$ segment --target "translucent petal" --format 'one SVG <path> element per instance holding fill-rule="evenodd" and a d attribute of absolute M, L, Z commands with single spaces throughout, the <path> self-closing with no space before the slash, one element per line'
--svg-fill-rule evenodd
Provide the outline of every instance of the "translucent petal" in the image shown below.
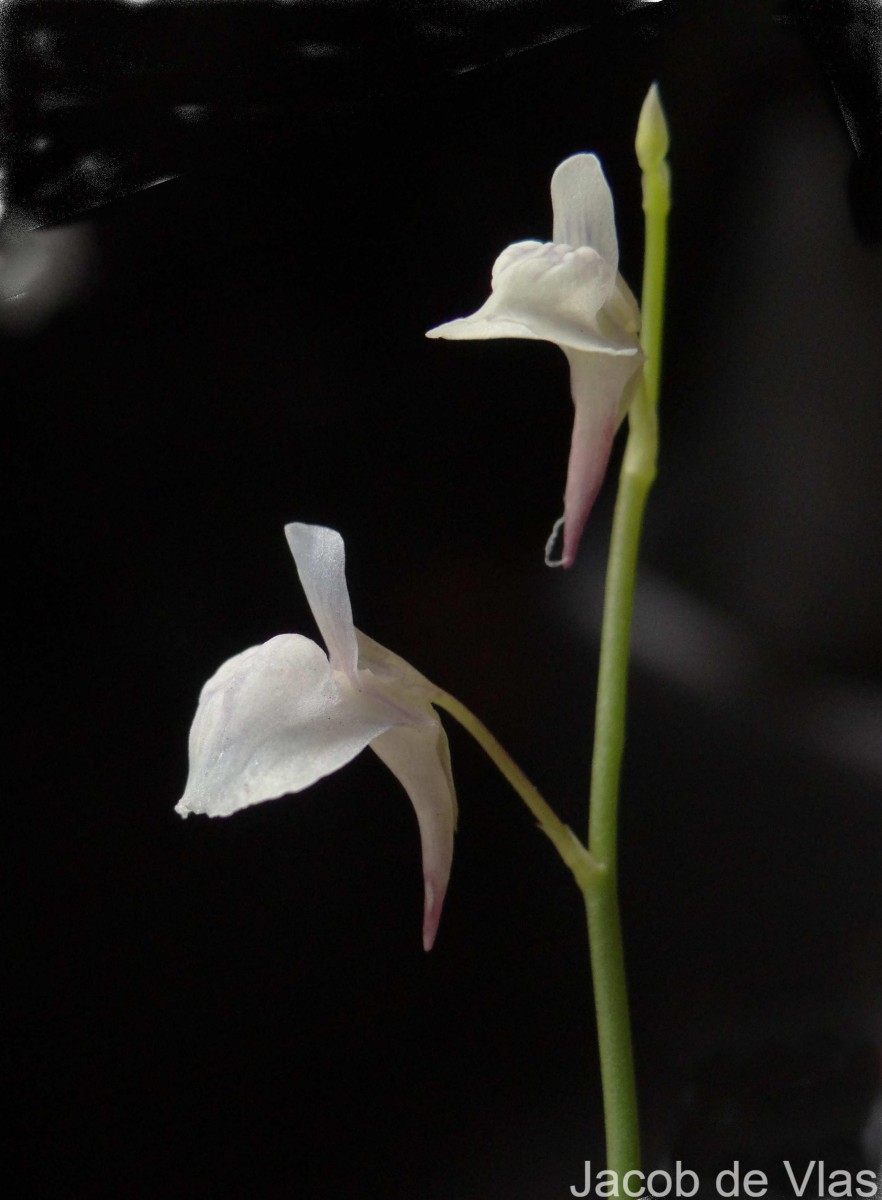
<path fill-rule="evenodd" d="M 334 672 L 319 645 L 300 635 L 281 635 L 227 660 L 203 688 L 190 735 L 190 770 L 185 792 L 176 811 L 224 817 L 242 808 L 303 789 L 347 763 L 397 719 L 394 711 L 352 688 L 345 676 Z"/>
<path fill-rule="evenodd" d="M 436 719 L 433 711 L 426 707 L 440 690 L 407 662 L 357 629 L 359 680 L 362 687 L 374 685 L 389 703 L 397 696 L 400 704 L 411 713 L 413 723 L 424 723 L 427 719 L 432 721 Z M 371 684 L 364 682 L 368 672 Z"/>
<path fill-rule="evenodd" d="M 612 322 L 599 323 L 600 311 L 616 289 L 616 275 L 595 251 L 587 247 L 575 248 L 550 243 L 522 242 L 508 247 L 498 258 L 493 269 L 493 291 L 487 302 L 474 315 L 434 328 L 427 336 L 454 339 L 484 339 L 498 337 L 515 337 L 550 341 L 564 348 L 613 354 L 633 353 L 632 339 L 623 339 Z"/>
<path fill-rule="evenodd" d="M 641 327 L 641 315 L 639 305 L 631 289 L 622 276 L 618 274 L 615 288 L 605 307 L 605 311 L 613 322 L 621 329 L 636 337 Z"/>
<path fill-rule="evenodd" d="M 432 724 L 416 727 L 394 727 L 371 742 L 372 748 L 404 786 L 415 809 L 421 837 L 424 885 L 423 945 L 428 952 L 433 945 L 450 876 L 457 811 L 447 737 L 438 719 L 432 714 Z"/>
<path fill-rule="evenodd" d="M 337 531 L 315 525 L 292 523 L 285 526 L 285 532 L 308 603 L 327 647 L 332 666 L 354 680 L 357 666 L 357 646 L 350 601 L 345 575 L 345 553 L 343 539 Z"/>
<path fill-rule="evenodd" d="M 618 247 L 612 195 L 599 161 L 594 154 L 578 154 L 567 159 L 556 168 L 551 181 L 551 192 L 554 217 L 553 241 L 575 247 L 588 246 L 597 251 L 611 269 L 614 277 L 618 269 Z"/>

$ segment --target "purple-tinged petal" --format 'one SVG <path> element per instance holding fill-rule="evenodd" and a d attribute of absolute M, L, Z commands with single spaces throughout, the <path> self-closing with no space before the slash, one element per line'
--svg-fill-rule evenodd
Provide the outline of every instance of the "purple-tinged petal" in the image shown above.
<path fill-rule="evenodd" d="M 618 245 L 615 224 L 613 198 L 599 161 L 594 154 L 576 154 L 567 159 L 556 168 L 551 180 L 551 192 L 554 217 L 553 230 L 553 241 L 574 247 L 591 246 L 605 261 L 615 277 L 618 269 Z"/>
<path fill-rule="evenodd" d="M 397 720 L 393 709 L 354 690 L 343 677 L 336 675 L 318 644 L 300 635 L 280 635 L 225 662 L 203 688 L 190 734 L 190 770 L 185 793 L 175 809 L 182 815 L 202 812 L 210 816 L 227 816 L 242 808 L 303 789 L 346 764 Z"/>
<path fill-rule="evenodd" d="M 345 553 L 343 539 L 337 531 L 315 525 L 292 523 L 285 526 L 285 532 L 309 606 L 326 645 L 332 666 L 354 680 L 357 666 L 357 646 L 350 601 L 345 574 Z"/>
<path fill-rule="evenodd" d="M 614 411 L 610 408 L 606 410 L 597 405 L 577 405 L 575 413 L 564 498 L 564 515 L 556 524 L 546 549 L 546 563 L 550 566 L 572 567 L 583 531 L 604 478 L 617 425 Z M 559 560 L 550 556 L 562 525 L 562 547 Z"/>
<path fill-rule="evenodd" d="M 392 728 L 372 741 L 371 747 L 402 784 L 410 798 L 416 813 L 421 837 L 424 889 L 423 944 L 426 951 L 431 949 L 435 939 L 450 875 L 457 810 L 447 736 L 436 717 L 431 725 Z"/>
<path fill-rule="evenodd" d="M 546 548 L 547 565 L 569 567 L 573 565 L 584 528 L 604 479 L 614 437 L 633 392 L 629 385 L 643 359 L 642 354 L 635 353 L 631 357 L 568 353 L 574 409 L 574 421 L 564 499 L 564 516 L 556 525 Z M 560 559 L 552 559 L 551 554 L 562 524 L 563 541 Z"/>

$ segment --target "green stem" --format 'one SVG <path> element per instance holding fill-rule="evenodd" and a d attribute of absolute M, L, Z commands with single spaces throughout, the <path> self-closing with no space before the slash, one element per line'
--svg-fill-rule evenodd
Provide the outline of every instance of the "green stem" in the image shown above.
<path fill-rule="evenodd" d="M 439 691 L 431 700 L 455 718 L 478 742 L 525 803 L 573 873 L 583 895 L 587 916 L 602 1080 L 608 1168 L 620 1184 L 627 1172 L 640 1170 L 639 1122 L 617 883 L 617 841 L 619 784 L 625 737 L 628 662 L 639 542 L 646 500 L 656 472 L 658 436 L 657 418 L 663 319 L 667 216 L 670 206 L 669 174 L 666 162 L 667 130 L 654 85 L 645 101 L 636 143 L 643 174 L 646 241 L 642 301 L 642 345 L 645 357 L 642 379 L 629 410 L 629 432 L 619 483 L 606 577 L 592 767 L 588 849 L 560 819 L 481 721 L 449 693 Z"/>
<path fill-rule="evenodd" d="M 629 411 L 629 433 L 619 481 L 606 575 L 592 765 L 588 850 L 597 867 L 583 892 L 587 915 L 604 1106 L 607 1167 L 620 1183 L 628 1171 L 640 1170 L 639 1119 L 618 893 L 618 798 L 625 739 L 628 665 L 638 553 L 645 503 L 656 472 L 658 437 L 657 410 L 660 375 L 666 256 L 667 215 L 670 207 L 669 171 L 664 159 L 667 149 L 667 129 L 654 86 L 646 100 L 638 129 L 637 150 L 642 168 L 646 239 L 643 283 L 641 340 L 645 358 L 642 380 Z"/>
<path fill-rule="evenodd" d="M 571 871 L 584 894 L 596 869 L 585 847 L 571 829 L 560 820 L 545 800 L 504 748 L 479 719 L 464 705 L 449 693 L 439 691 L 432 699 L 433 704 L 449 713 L 472 735 L 524 802 L 537 821 L 541 830 L 548 836 Z"/>
<path fill-rule="evenodd" d="M 638 1111 L 617 885 L 617 816 L 620 772 L 625 736 L 627 671 L 637 555 L 642 517 L 651 478 L 622 468 L 615 512 L 606 581 L 597 700 L 588 847 L 599 868 L 592 885 L 584 893 L 588 925 L 604 1107 L 608 1167 L 620 1181 L 627 1170 L 640 1170 Z"/>

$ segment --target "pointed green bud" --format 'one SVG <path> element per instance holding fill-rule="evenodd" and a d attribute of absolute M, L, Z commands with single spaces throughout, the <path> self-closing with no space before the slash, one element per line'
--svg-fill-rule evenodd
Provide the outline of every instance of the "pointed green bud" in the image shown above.
<path fill-rule="evenodd" d="M 635 142 L 637 158 L 642 170 L 648 172 L 659 166 L 666 157 L 669 147 L 669 134 L 666 119 L 660 101 L 657 84 L 653 83 L 650 87 L 641 109 L 639 117 Z"/>

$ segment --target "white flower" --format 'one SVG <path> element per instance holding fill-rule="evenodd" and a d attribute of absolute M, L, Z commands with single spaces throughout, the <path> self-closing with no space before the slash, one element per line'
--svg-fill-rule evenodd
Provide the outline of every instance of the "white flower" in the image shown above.
<path fill-rule="evenodd" d="M 190 770 L 185 792 L 176 809 L 183 817 L 192 812 L 224 817 L 244 807 L 303 789 L 347 763 L 369 745 L 403 785 L 415 808 L 421 837 L 425 896 L 422 940 L 427 951 L 434 942 L 451 868 L 456 809 L 447 738 L 431 702 L 439 690 L 406 662 L 354 628 L 345 574 L 344 545 L 340 534 L 324 527 L 293 523 L 285 529 L 304 591 L 329 653 L 305 636 L 281 634 L 226 661 L 203 688 L 189 740 Z"/>
<path fill-rule="evenodd" d="M 453 339 L 485 339 L 505 337 L 545 340 L 557 344 L 569 359 L 575 415 L 562 519 L 556 524 L 546 551 L 549 565 L 572 566 L 586 520 L 603 480 L 614 436 L 635 392 L 636 372 L 644 359 L 638 338 L 641 312 L 631 291 L 618 272 L 618 249 L 612 196 L 597 157 L 579 153 L 559 164 L 552 178 L 553 242 L 525 241 L 511 245 L 497 258 L 492 271 L 491 296 L 475 314 L 434 327 L 426 336 Z M 561 523 L 563 527 L 563 547 L 559 563 L 548 558 Z"/>

